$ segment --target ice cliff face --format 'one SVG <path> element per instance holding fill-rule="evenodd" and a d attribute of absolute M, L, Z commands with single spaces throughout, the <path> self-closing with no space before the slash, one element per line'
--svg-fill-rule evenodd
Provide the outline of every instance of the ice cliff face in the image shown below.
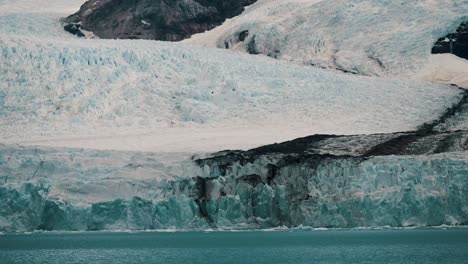
<path fill-rule="evenodd" d="M 188 37 L 195 33 L 199 33 L 211 29 L 220 24 L 226 19 L 237 15 L 243 11 L 245 6 L 257 1 L 255 0 L 191 0 L 187 1 L 181 0 L 174 1 L 152 0 L 141 1 L 95 0 L 91 0 L 82 5 L 80 11 L 64 19 L 66 30 L 74 34 L 81 36 L 86 36 L 81 30 L 91 31 L 100 38 L 123 39 L 148 39 L 177 41 Z"/>
<path fill-rule="evenodd" d="M 0 165 L 1 184 L 0 189 L 0 231 L 28 231 L 36 229 L 52 230 L 183 229 L 219 228 L 226 229 L 261 228 L 305 225 L 319 227 L 394 226 L 457 224 L 468 224 L 468 132 L 457 127 L 467 114 L 468 92 L 460 101 L 434 121 L 423 125 L 415 132 L 346 136 L 316 135 L 278 144 L 269 145 L 246 151 L 225 151 L 200 157 L 183 154 L 160 154 L 1 146 Z"/>
<path fill-rule="evenodd" d="M 259 228 L 306 225 L 318 227 L 396 226 L 456 224 L 467 224 L 468 218 L 468 134 L 464 132 L 452 132 L 445 134 L 432 135 L 442 144 L 432 147 L 433 139 L 414 141 L 409 149 L 429 148 L 419 154 L 372 156 L 365 155 L 371 147 L 400 135 L 378 135 L 339 137 L 335 136 L 315 136 L 288 143 L 269 146 L 245 152 L 222 152 L 205 159 L 195 160 L 199 167 L 198 176 L 173 178 L 166 180 L 158 179 L 156 174 L 144 184 L 144 180 L 135 180 L 132 187 L 114 178 L 120 185 L 107 189 L 104 183 L 112 181 L 113 174 L 99 180 L 99 171 L 108 169 L 105 165 L 98 166 L 94 171 L 84 171 L 64 179 L 57 179 L 61 171 L 49 169 L 54 159 L 46 159 L 35 181 L 32 169 L 28 181 L 19 181 L 13 177 L 3 178 L 0 188 L 0 231 L 62 230 L 177 229 L 218 228 Z M 98 189 L 107 190 L 103 197 L 90 201 L 87 192 L 91 195 Z M 1 170 L 5 174 L 5 168 L 13 165 L 7 160 L 13 157 L 2 155 Z M 133 174 L 146 168 L 145 164 L 133 167 Z M 126 190 L 124 197 L 128 197 L 135 190 L 135 197 L 119 198 L 121 190 Z M 89 190 L 85 186 L 93 179 L 98 183 L 88 185 L 93 189 Z M 306 147 L 301 150 L 294 148 L 295 143 Z M 25 166 L 28 161 L 23 159 L 17 166 Z M 452 152 L 438 153 L 444 148 Z M 39 161 L 29 161 L 38 167 Z M 108 200 L 111 195 L 118 198 Z"/>

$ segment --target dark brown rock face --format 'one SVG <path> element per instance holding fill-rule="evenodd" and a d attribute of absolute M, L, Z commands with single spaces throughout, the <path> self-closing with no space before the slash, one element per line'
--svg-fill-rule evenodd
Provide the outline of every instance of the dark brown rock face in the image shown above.
<path fill-rule="evenodd" d="M 432 49 L 432 54 L 445 53 L 450 53 L 458 56 L 462 58 L 468 59 L 468 20 L 460 25 L 456 32 L 451 33 L 446 36 L 441 38 L 437 41 Z"/>
<path fill-rule="evenodd" d="M 221 24 L 226 18 L 230 18 L 239 14 L 243 11 L 245 6 L 253 3 L 257 0 L 90 0 L 83 4 L 78 12 L 64 19 L 64 29 L 79 36 L 82 34 L 82 30 L 90 31 L 101 38 L 140 39 L 148 39 L 170 41 L 179 41 L 193 35 L 213 28 Z"/>

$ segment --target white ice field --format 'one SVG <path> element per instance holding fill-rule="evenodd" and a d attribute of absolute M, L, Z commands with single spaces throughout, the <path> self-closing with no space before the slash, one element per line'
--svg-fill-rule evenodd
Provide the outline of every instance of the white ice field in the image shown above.
<path fill-rule="evenodd" d="M 262 54 L 302 65 L 311 65 L 329 69 L 336 69 L 362 75 L 394 77 L 456 84 L 468 88 L 468 61 L 443 55 L 431 56 L 430 52 L 433 45 L 438 39 L 454 31 L 468 17 L 468 2 L 464 0 L 420 0 L 408 1 L 404 0 L 386 1 L 377 0 L 363 1 L 333 0 L 259 0 L 240 15 L 227 21 L 221 26 L 210 31 L 192 36 L 186 43 Z M 241 32 L 244 40 L 239 39 Z"/>
<path fill-rule="evenodd" d="M 423 123 L 431 120 L 459 98 L 460 90 L 449 86 L 402 80 L 356 76 L 291 64 L 264 57 L 255 57 L 227 51 L 201 47 L 191 47 L 176 43 L 164 43 L 155 41 L 79 39 L 63 31 L 59 19 L 78 9 L 82 1 L 0 1 L 0 143 L 144 151 L 181 152 L 213 151 L 223 149 L 243 149 L 317 133 L 342 134 L 376 133 L 412 130 Z"/>

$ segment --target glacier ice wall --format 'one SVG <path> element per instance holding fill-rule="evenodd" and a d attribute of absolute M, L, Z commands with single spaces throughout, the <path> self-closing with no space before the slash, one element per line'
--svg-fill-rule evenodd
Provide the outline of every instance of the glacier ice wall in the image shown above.
<path fill-rule="evenodd" d="M 220 228 L 227 229 L 260 228 L 307 225 L 316 227 L 397 226 L 456 224 L 468 224 L 468 132 L 459 128 L 467 113 L 468 92 L 464 92 L 461 99 L 434 121 L 424 124 L 416 132 L 348 136 L 326 135 L 315 135 L 277 144 L 263 146 L 247 151 L 225 151 L 209 154 L 130 152 L 0 145 L 0 230 L 7 231 L 55 230 L 190 229 Z"/>
<path fill-rule="evenodd" d="M 65 199 L 69 202 L 76 204 L 84 204 L 112 200 L 117 198 L 130 199 L 134 196 L 138 196 L 144 199 L 157 199 L 157 190 L 161 181 L 172 180 L 177 177 L 189 178 L 200 173 L 201 169 L 191 161 L 192 153 L 158 153 L 114 151 L 99 151 L 83 149 L 51 148 L 0 145 L 0 183 L 5 184 L 20 185 L 25 182 L 34 182 L 41 179 L 46 180 L 51 184 L 47 198 L 58 200 Z"/>
<path fill-rule="evenodd" d="M 223 215 L 232 213 L 229 208 L 225 211 L 223 202 L 236 196 L 244 218 L 262 227 L 284 225 L 289 226 L 306 225 L 320 227 L 390 226 L 431 225 L 465 223 L 467 215 L 466 201 L 468 189 L 466 185 L 468 174 L 465 157 L 462 153 L 458 158 L 453 159 L 442 156 L 425 158 L 409 157 L 401 157 L 373 158 L 365 161 L 351 158 L 322 160 L 316 157 L 312 157 L 303 161 L 294 161 L 290 166 L 270 167 L 270 171 L 264 173 L 265 167 L 260 165 L 257 169 L 250 167 L 251 171 L 245 172 L 241 169 L 238 178 L 224 179 L 223 191 L 228 193 L 226 198 L 220 198 L 218 211 L 221 215 L 221 223 L 229 223 L 230 219 L 223 219 Z M 216 213 L 212 218 L 219 217 Z M 234 188 L 229 193 L 229 187 Z M 210 198 L 207 203 L 213 203 Z"/>
<path fill-rule="evenodd" d="M 264 228 L 283 226 L 292 227 L 302 225 L 319 227 L 396 226 L 415 226 L 468 224 L 468 135 L 464 132 L 456 131 L 437 134 L 414 139 L 412 134 L 381 134 L 365 136 L 315 136 L 247 151 L 225 151 L 200 158 L 181 155 L 164 155 L 68 149 L 31 148 L 3 145 L 0 161 L 0 231 L 60 230 L 96 230 L 195 229 L 218 228 L 227 229 Z M 378 154 L 376 146 L 383 146 L 394 138 L 410 137 L 402 141 L 412 141 L 392 154 Z"/>

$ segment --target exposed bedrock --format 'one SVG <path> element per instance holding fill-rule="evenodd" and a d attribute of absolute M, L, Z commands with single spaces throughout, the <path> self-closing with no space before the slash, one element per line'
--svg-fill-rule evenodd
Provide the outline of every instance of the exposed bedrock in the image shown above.
<path fill-rule="evenodd" d="M 449 53 L 453 54 L 462 58 L 468 59 L 468 21 L 464 21 L 458 28 L 455 32 L 450 33 L 443 37 L 438 40 L 434 45 L 432 49 L 433 54 L 445 53 Z"/>
<path fill-rule="evenodd" d="M 100 38 L 123 39 L 149 39 L 171 41 L 178 41 L 186 38 L 194 34 L 208 30 L 222 23 L 226 18 L 230 18 L 239 14 L 244 10 L 244 6 L 254 3 L 257 0 L 176 0 L 172 1 L 160 0 L 91 0 L 84 3 L 78 12 L 64 19 L 64 29 L 79 36 L 84 36 L 83 30 L 92 32 Z"/>

